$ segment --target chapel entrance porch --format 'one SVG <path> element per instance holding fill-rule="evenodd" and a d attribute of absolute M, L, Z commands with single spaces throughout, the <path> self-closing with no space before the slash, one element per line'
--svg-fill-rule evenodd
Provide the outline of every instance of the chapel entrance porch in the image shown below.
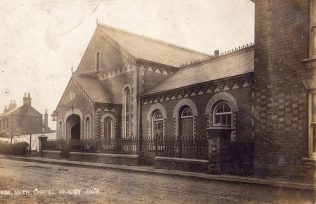
<path fill-rule="evenodd" d="M 80 150 L 80 135 L 81 123 L 80 116 L 76 114 L 71 114 L 73 115 L 68 116 L 66 120 L 66 137 L 70 147 L 68 148 L 72 151 L 73 150 Z"/>

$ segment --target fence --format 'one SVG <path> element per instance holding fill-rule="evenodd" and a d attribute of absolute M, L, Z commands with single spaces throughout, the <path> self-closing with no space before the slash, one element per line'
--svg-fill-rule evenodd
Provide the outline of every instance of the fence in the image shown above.
<path fill-rule="evenodd" d="M 101 138 L 94 140 L 59 140 L 47 140 L 44 149 L 49 150 L 58 150 L 66 153 L 70 151 L 81 152 L 93 152 L 108 153 L 131 154 L 139 154 L 141 151 L 144 157 L 150 158 L 154 158 L 155 156 L 174 157 L 196 159 L 208 159 L 208 143 L 206 139 L 177 140 L 171 138 L 158 141 L 154 139 L 146 139 L 141 141 L 137 138 L 124 138 L 109 140 L 105 140 Z"/>
<path fill-rule="evenodd" d="M 44 146 L 43 149 L 48 150 L 52 150 L 65 152 L 67 155 L 70 151 L 77 152 L 91 152 L 95 153 L 97 152 L 104 153 L 108 153 L 131 154 L 137 154 L 139 151 L 139 140 L 136 138 L 117 139 L 107 140 L 101 138 L 99 139 L 94 139 L 96 140 L 91 139 L 87 140 L 65 140 L 61 139 L 53 140 L 47 140 L 47 141 Z"/>
<path fill-rule="evenodd" d="M 208 141 L 205 139 L 199 139 L 179 140 L 171 138 L 170 139 L 166 139 L 158 141 L 154 139 L 147 139 L 142 141 L 142 149 L 145 157 L 152 158 L 156 156 L 173 157 L 183 158 L 196 159 L 207 159 L 208 157 Z"/>
<path fill-rule="evenodd" d="M 49 139 L 56 139 L 56 133 L 54 132 L 50 133 L 46 133 L 34 134 L 31 135 L 31 150 L 35 150 L 38 151 L 39 146 L 39 142 L 38 137 L 45 135 Z M 13 144 L 18 143 L 25 142 L 29 144 L 30 142 L 30 135 L 15 135 L 17 136 L 13 136 L 11 140 L 11 138 L 0 138 L 0 141 L 4 141 L 10 143 L 12 142 Z"/>

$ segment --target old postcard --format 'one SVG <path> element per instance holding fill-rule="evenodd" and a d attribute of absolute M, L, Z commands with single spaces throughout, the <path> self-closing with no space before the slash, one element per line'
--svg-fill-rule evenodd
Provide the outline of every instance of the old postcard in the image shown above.
<path fill-rule="evenodd" d="M 0 203 L 204 203 L 315 203 L 316 129 L 316 0 L 85 0 L 51 1 L 39 0 L 0 0 Z"/>

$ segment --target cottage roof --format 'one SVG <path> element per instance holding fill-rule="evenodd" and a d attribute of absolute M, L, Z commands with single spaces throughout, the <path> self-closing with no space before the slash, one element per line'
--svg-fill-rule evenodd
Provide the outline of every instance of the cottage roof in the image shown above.
<path fill-rule="evenodd" d="M 27 108 L 25 106 L 22 106 L 15 108 L 4 113 L 0 114 L 0 117 L 2 117 L 10 115 L 20 115 L 24 116 L 22 115 L 29 116 L 42 116 L 42 114 L 40 113 L 35 109 L 33 107 Z"/>
<path fill-rule="evenodd" d="M 129 32 L 117 29 L 104 25 L 98 24 L 97 30 L 99 30 L 116 42 L 118 43 L 118 45 L 124 49 L 130 54 L 137 59 L 153 62 L 175 67 L 179 67 L 185 63 L 189 63 L 193 61 L 200 60 L 210 57 L 209 55 L 196 51 L 169 43 L 147 37 L 142 36 Z"/>
<path fill-rule="evenodd" d="M 204 62 L 184 68 L 183 68 L 159 84 L 155 87 L 144 94 L 147 95 L 179 88 L 210 81 L 244 74 L 248 73 L 253 72 L 254 68 L 254 50 L 252 46 L 248 48 L 244 49 L 237 52 L 214 58 Z"/>

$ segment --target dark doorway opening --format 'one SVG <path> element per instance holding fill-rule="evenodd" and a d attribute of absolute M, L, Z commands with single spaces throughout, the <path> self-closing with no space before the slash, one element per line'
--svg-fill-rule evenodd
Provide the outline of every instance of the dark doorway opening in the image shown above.
<path fill-rule="evenodd" d="M 81 124 L 80 123 L 80 119 L 79 115 L 73 114 L 67 118 L 67 138 L 69 138 L 71 145 L 71 150 L 80 150 L 81 145 L 80 144 L 80 128 Z"/>

